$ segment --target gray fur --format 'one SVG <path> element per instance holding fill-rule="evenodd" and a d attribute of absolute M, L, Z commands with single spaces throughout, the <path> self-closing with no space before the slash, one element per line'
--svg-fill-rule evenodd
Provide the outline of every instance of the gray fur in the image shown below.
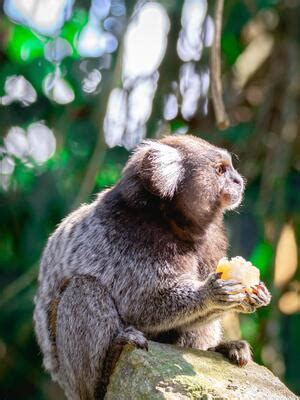
<path fill-rule="evenodd" d="M 241 203 L 244 182 L 233 168 L 228 153 L 192 136 L 179 137 L 169 137 L 157 142 L 147 142 L 138 148 L 125 167 L 121 180 L 112 188 L 101 193 L 93 203 L 83 206 L 65 218 L 49 239 L 42 256 L 39 275 L 39 286 L 35 301 L 34 321 L 37 338 L 43 353 L 44 366 L 61 386 L 70 400 L 103 399 L 110 372 L 124 344 L 128 342 L 142 348 L 147 348 L 146 338 L 207 350 L 214 347 L 217 351 L 221 341 L 220 317 L 228 310 L 242 312 L 252 312 L 259 306 L 266 304 L 266 299 L 257 301 L 253 298 L 251 307 L 242 293 L 232 295 L 232 289 L 240 290 L 241 286 L 234 282 L 224 282 L 214 273 L 218 260 L 226 254 L 227 244 L 223 223 L 223 212 Z M 222 177 L 216 174 L 215 167 L 221 160 L 228 164 L 228 170 Z M 236 359 L 232 355 L 237 347 L 236 342 L 229 358 L 235 363 Z M 219 348 L 225 353 L 224 346 Z"/>

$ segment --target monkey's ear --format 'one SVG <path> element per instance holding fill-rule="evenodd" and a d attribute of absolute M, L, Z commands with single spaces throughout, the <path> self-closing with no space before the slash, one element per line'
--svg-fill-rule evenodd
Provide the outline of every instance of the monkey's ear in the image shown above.
<path fill-rule="evenodd" d="M 183 168 L 181 155 L 177 149 L 168 145 L 158 142 L 148 142 L 149 149 L 146 152 L 142 160 L 141 167 L 139 174 L 142 180 L 144 187 L 150 192 L 163 198 L 167 198 L 171 199 L 174 195 L 183 176 Z"/>

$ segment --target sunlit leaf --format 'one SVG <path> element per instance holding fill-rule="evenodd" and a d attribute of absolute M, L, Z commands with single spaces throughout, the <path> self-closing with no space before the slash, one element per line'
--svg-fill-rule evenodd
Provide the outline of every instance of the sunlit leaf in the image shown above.
<path fill-rule="evenodd" d="M 256 317 L 252 316 L 248 315 L 250 316 L 243 316 L 241 319 L 241 329 L 242 337 L 251 342 L 253 342 L 257 336 L 258 328 L 258 321 Z"/>
<path fill-rule="evenodd" d="M 262 241 L 256 246 L 251 255 L 250 260 L 251 261 L 253 265 L 260 269 L 261 275 L 263 277 L 267 274 L 270 266 L 272 262 L 274 254 L 273 248 L 272 247 L 268 242 Z"/>
<path fill-rule="evenodd" d="M 283 294 L 279 300 L 278 305 L 279 310 L 283 313 L 286 314 L 292 314 L 300 311 L 300 292 L 295 290 L 291 291 L 289 291 Z"/>
<path fill-rule="evenodd" d="M 222 50 L 229 64 L 233 65 L 238 57 L 241 53 L 242 51 L 242 47 L 238 38 L 238 37 L 232 34 L 227 34 L 222 36 Z"/>
<path fill-rule="evenodd" d="M 291 224 L 285 224 L 281 232 L 276 251 L 275 264 L 275 271 L 274 282 L 277 287 L 280 287 L 287 283 L 293 276 L 296 271 L 298 262 L 298 252 L 294 229 Z"/>
<path fill-rule="evenodd" d="M 96 178 L 96 184 L 97 186 L 102 188 L 109 187 L 116 183 L 116 182 L 120 176 L 121 169 L 120 166 L 116 165 L 116 166 L 111 165 L 101 169 L 98 174 Z"/>
<path fill-rule="evenodd" d="M 42 40 L 40 40 L 38 36 L 33 34 L 30 30 L 20 25 L 15 25 L 11 24 L 10 31 L 9 39 L 7 43 L 7 47 L 6 49 L 7 55 L 12 61 L 20 63 L 27 63 L 33 60 L 38 57 L 42 57 L 44 52 L 44 44 Z"/>
<path fill-rule="evenodd" d="M 173 133 L 187 133 L 188 128 L 187 124 L 184 121 L 177 119 L 170 121 L 170 126 L 172 134 Z"/>

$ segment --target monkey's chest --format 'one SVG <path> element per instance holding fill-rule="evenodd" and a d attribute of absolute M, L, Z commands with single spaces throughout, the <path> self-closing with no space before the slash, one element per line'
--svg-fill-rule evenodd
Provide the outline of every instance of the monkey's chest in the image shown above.
<path fill-rule="evenodd" d="M 190 278 L 203 281 L 207 278 L 209 274 L 215 271 L 219 260 L 222 256 L 218 254 L 214 257 L 213 255 L 207 254 L 201 251 L 195 251 L 180 257 L 178 264 L 175 268 L 186 274 L 188 274 Z M 169 264 L 175 265 L 174 260 Z"/>
<path fill-rule="evenodd" d="M 198 274 L 200 280 L 205 280 L 208 276 L 209 274 L 215 270 L 215 268 L 211 265 L 205 264 L 202 260 L 198 262 L 198 266 L 197 270 Z"/>
<path fill-rule="evenodd" d="M 207 278 L 209 274 L 215 271 L 219 260 L 227 254 L 224 252 L 218 252 L 214 253 L 210 252 L 199 251 L 197 255 L 198 255 L 197 260 L 198 260 L 197 265 L 197 272 L 200 280 L 203 280 Z"/>

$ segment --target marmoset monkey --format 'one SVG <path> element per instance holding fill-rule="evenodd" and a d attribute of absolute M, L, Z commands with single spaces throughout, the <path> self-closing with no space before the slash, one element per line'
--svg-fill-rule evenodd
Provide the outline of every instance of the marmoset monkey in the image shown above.
<path fill-rule="evenodd" d="M 214 272 L 219 260 L 226 255 L 227 243 L 223 223 L 223 213 L 240 205 L 244 188 L 243 179 L 233 167 L 229 153 L 194 136 L 170 136 L 158 141 L 147 141 L 138 147 L 126 165 L 121 178 L 115 186 L 102 192 L 92 204 L 84 205 L 64 219 L 48 241 L 41 260 L 38 293 L 35 299 L 34 323 L 38 341 L 43 353 L 45 367 L 64 390 L 70 400 L 86 400 L 103 398 L 108 380 L 108 372 L 127 342 L 146 349 L 148 339 L 206 350 L 221 352 L 235 364 L 244 365 L 251 358 L 249 346 L 245 341 L 222 342 L 220 319 L 226 311 L 248 313 L 270 302 L 270 294 L 262 283 L 253 294 L 246 294 L 240 282 L 220 280 L 220 274 Z"/>

